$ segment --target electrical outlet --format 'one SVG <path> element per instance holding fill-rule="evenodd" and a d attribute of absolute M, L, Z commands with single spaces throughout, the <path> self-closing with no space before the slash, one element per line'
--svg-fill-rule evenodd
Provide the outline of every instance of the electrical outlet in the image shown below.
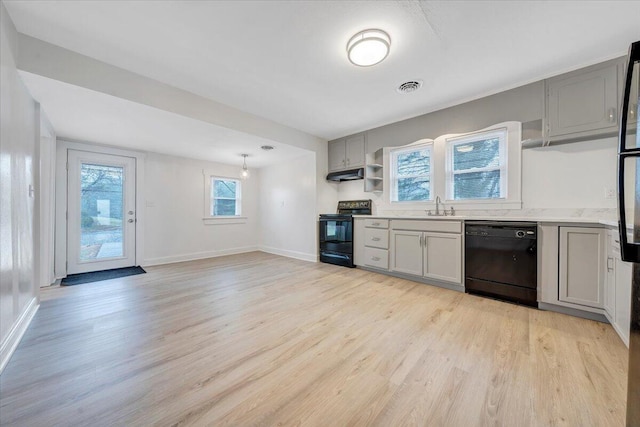
<path fill-rule="evenodd" d="M 615 197 L 615 191 L 614 189 L 609 187 L 605 187 L 604 191 L 604 195 L 605 199 L 614 199 Z"/>

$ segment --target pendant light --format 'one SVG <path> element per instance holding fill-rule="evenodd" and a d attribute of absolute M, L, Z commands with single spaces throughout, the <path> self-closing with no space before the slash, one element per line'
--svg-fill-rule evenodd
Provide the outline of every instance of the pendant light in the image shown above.
<path fill-rule="evenodd" d="M 379 63 L 385 59 L 389 52 L 391 42 L 390 37 L 386 32 L 378 29 L 368 29 L 355 34 L 349 41 L 347 45 L 347 51 L 349 60 L 355 65 L 365 67 L 371 66 Z"/>
<path fill-rule="evenodd" d="M 243 158 L 243 165 L 240 174 L 241 179 L 246 180 L 244 179 L 248 179 L 250 175 L 246 162 L 246 157 L 248 157 L 248 154 L 241 154 L 241 155 Z"/>

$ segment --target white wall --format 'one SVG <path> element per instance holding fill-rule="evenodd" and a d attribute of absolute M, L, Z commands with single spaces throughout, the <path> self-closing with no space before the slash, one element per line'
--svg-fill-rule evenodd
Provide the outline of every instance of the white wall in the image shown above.
<path fill-rule="evenodd" d="M 241 165 L 240 159 L 237 165 L 226 165 L 152 153 L 148 153 L 145 160 L 145 223 L 144 227 L 145 253 L 143 265 L 149 265 L 210 257 L 256 250 L 258 245 L 258 191 L 261 172 L 257 170 L 251 170 L 251 178 L 242 182 L 242 215 L 247 217 L 246 222 L 242 224 L 229 224 L 205 225 L 203 221 L 204 209 L 204 188 L 203 169 L 210 170 L 220 176 L 238 178 Z"/>
<path fill-rule="evenodd" d="M 317 187 L 316 157 L 317 153 L 311 152 L 298 158 L 262 168 L 259 175 L 260 183 L 260 249 L 267 252 L 312 261 L 317 261 L 317 207 L 316 193 L 325 191 L 324 185 Z M 322 194 L 320 199 L 324 198 L 327 203 L 333 202 L 331 195 Z"/>
<path fill-rule="evenodd" d="M 54 261 L 55 215 L 55 181 L 56 159 L 56 135 L 43 109 L 38 107 L 38 127 L 39 141 L 37 146 L 40 163 L 38 172 L 39 196 L 36 200 L 36 211 L 41 213 L 39 220 L 38 234 L 34 241 L 39 242 L 38 246 L 36 269 L 37 285 L 41 287 L 48 286 L 55 282 Z"/>
<path fill-rule="evenodd" d="M 616 190 L 617 160 L 617 138 L 607 138 L 598 140 L 586 141 L 549 147 L 523 150 L 523 203 L 525 209 L 616 209 L 616 199 L 605 199 L 604 187 Z"/>
<path fill-rule="evenodd" d="M 316 175 L 316 216 L 323 213 L 331 213 L 335 212 L 337 207 L 339 187 L 337 183 L 327 181 L 326 176 L 328 173 L 328 145 L 327 141 L 317 142 L 315 151 L 316 161 L 315 169 Z"/>
<path fill-rule="evenodd" d="M 522 211 L 539 211 L 538 216 L 598 216 L 603 219 L 614 219 L 617 200 L 605 198 L 605 188 L 616 189 L 616 165 L 617 142 L 615 137 L 597 140 L 579 142 L 548 147 L 522 150 Z M 338 198 L 341 200 L 372 199 L 378 214 L 395 208 L 386 199 L 386 194 L 364 193 L 364 181 L 354 181 L 339 183 Z M 512 210 L 509 215 L 518 215 L 518 211 Z M 432 209 L 432 206 L 425 206 L 425 209 Z M 419 215 L 425 214 L 421 209 Z"/>
<path fill-rule="evenodd" d="M 603 219 L 614 219 L 617 200 L 605 198 L 605 188 L 616 190 L 616 164 L 617 142 L 616 138 L 584 141 L 569 144 L 522 150 L 522 193 L 523 211 L 538 211 L 544 209 L 538 216 L 598 216 Z M 342 200 L 367 199 L 372 198 L 378 214 L 392 208 L 383 195 L 364 192 L 364 181 L 353 181 L 339 183 L 338 198 Z M 509 211 L 510 215 L 518 216 L 518 211 Z M 425 206 L 425 209 L 433 209 L 433 206 Z M 503 214 L 505 209 L 498 212 Z M 482 211 L 483 216 L 488 212 Z M 420 214 L 425 214 L 421 209 Z"/>
<path fill-rule="evenodd" d="M 7 13 L 4 4 L 0 3 L 0 93 L 0 371 L 3 369 L 38 307 L 38 288 L 35 283 L 34 272 L 34 230 L 35 226 L 34 207 L 36 192 L 30 192 L 30 186 L 37 190 L 35 172 L 38 167 L 38 159 L 36 155 L 37 123 L 37 106 L 27 91 L 17 73 L 14 57 L 17 47 L 16 41 L 17 33 Z"/>

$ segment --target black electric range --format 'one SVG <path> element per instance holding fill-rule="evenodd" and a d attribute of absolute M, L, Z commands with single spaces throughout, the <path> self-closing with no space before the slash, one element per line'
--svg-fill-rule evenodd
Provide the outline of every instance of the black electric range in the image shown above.
<path fill-rule="evenodd" d="M 353 260 L 353 215 L 372 215 L 372 201 L 370 200 L 338 201 L 337 213 L 333 214 L 321 214 L 319 220 L 319 245 L 320 261 L 333 264 L 349 267 L 355 267 Z"/>

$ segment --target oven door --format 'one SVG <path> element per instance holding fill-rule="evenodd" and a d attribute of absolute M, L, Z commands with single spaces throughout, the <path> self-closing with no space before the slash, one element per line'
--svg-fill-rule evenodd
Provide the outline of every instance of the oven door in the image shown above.
<path fill-rule="evenodd" d="M 319 244 L 320 260 L 323 262 L 353 267 L 353 219 L 349 216 L 321 216 L 319 222 Z"/>

